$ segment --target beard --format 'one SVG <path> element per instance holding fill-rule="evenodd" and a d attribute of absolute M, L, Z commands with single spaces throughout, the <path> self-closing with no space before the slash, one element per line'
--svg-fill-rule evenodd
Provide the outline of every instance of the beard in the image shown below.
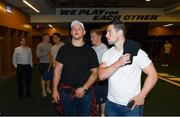
<path fill-rule="evenodd" d="M 113 40 L 109 40 L 108 43 L 109 45 L 113 45 L 119 40 L 117 39 Z"/>
<path fill-rule="evenodd" d="M 75 35 L 74 34 L 73 39 L 78 40 L 84 37 L 79 35 Z"/>
<path fill-rule="evenodd" d="M 115 41 L 111 41 L 113 40 L 109 41 L 108 42 L 109 45 L 113 45 L 117 42 Z"/>
<path fill-rule="evenodd" d="M 80 40 L 82 38 L 78 37 L 73 37 L 74 40 Z"/>
<path fill-rule="evenodd" d="M 114 43 L 110 41 L 108 41 L 109 46 L 110 45 L 114 45 Z"/>

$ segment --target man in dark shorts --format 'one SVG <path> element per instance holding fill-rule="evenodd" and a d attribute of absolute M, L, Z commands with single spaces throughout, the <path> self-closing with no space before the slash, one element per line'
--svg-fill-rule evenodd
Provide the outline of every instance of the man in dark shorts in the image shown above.
<path fill-rule="evenodd" d="M 44 80 L 43 77 L 43 73 L 48 69 L 51 57 L 51 44 L 49 42 L 49 37 L 48 33 L 44 33 L 46 34 L 43 34 L 42 39 L 43 37 L 43 41 L 39 44 L 38 43 L 37 50 L 37 57 L 39 58 L 40 62 L 39 67 L 41 74 L 41 79 L 42 95 L 43 97 L 47 97 L 46 90 L 49 93 L 53 92 L 50 89 L 50 80 Z"/>
<path fill-rule="evenodd" d="M 95 87 L 96 95 L 97 105 L 97 109 L 98 113 L 102 116 L 105 116 L 105 103 L 107 99 L 106 96 L 107 98 L 107 94 L 108 84 L 107 80 L 104 81 L 96 82 Z M 106 45 L 103 43 L 101 37 L 102 39 L 102 31 L 99 29 L 93 29 L 93 31 L 92 29 L 90 33 L 91 39 L 91 41 L 93 45 L 92 47 L 95 51 L 97 55 L 99 63 L 101 63 L 101 60 L 104 52 L 108 49 Z"/>

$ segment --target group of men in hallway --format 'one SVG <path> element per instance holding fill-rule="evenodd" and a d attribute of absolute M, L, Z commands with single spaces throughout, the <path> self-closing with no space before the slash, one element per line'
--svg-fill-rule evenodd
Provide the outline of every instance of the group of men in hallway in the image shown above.
<path fill-rule="evenodd" d="M 30 48 L 26 46 L 26 40 L 25 38 L 21 38 L 20 41 L 20 46 L 16 48 L 15 48 L 13 56 L 13 64 L 17 71 L 17 78 L 18 92 L 18 96 L 19 98 L 23 98 L 24 96 L 24 83 L 23 83 L 25 80 L 25 84 L 27 95 L 27 97 L 31 97 L 31 89 L 32 71 L 33 64 L 32 59 L 32 53 Z M 59 48 L 63 45 L 65 44 L 60 41 L 60 34 L 58 33 L 54 33 L 53 36 L 53 42 L 55 43 L 51 48 L 51 44 L 49 42 L 49 35 L 46 33 L 42 35 L 42 41 L 37 47 L 37 57 L 39 58 L 40 62 L 39 67 L 41 75 L 41 80 L 42 96 L 45 97 L 47 96 L 46 92 L 51 93 L 52 93 L 51 89 L 50 88 L 50 80 L 43 80 L 43 73 L 52 65 L 50 64 L 54 65 L 55 61 L 55 57 Z"/>
<path fill-rule="evenodd" d="M 37 50 L 37 56 L 40 60 L 39 69 L 40 67 L 41 77 L 41 82 L 42 92 L 42 96 L 45 97 L 47 96 L 46 92 L 51 93 L 52 93 L 51 89 L 50 88 L 50 79 L 46 80 L 43 79 L 43 75 L 46 70 L 53 65 L 54 68 L 55 62 L 55 58 L 60 47 L 64 45 L 64 43 L 60 41 L 60 34 L 58 33 L 54 33 L 53 36 L 53 42 L 55 43 L 51 48 L 51 44 L 49 42 L 50 37 L 49 37 L 48 33 L 44 33 L 42 37 L 43 37 L 43 41 L 39 44 L 38 43 Z"/>
<path fill-rule="evenodd" d="M 92 48 L 84 42 L 84 36 L 86 31 L 83 23 L 75 19 L 71 24 L 71 34 L 72 38 L 71 41 L 65 44 L 61 42 L 59 33 L 53 33 L 53 40 L 55 45 L 51 47 L 49 40 L 49 36 L 47 33 L 43 35 L 43 40 L 37 47 L 37 56 L 40 60 L 40 64 L 39 66 L 41 73 L 42 96 L 45 97 L 47 96 L 46 92 L 51 93 L 55 102 L 62 106 L 63 110 L 63 115 L 84 115 L 88 116 L 92 114 L 93 101 L 94 97 L 94 90 L 96 93 L 96 99 L 100 108 L 103 117 L 105 112 L 109 116 L 128 116 L 132 115 L 136 116 L 143 115 L 143 107 L 146 97 L 158 80 L 157 73 L 152 62 L 144 51 L 140 49 L 139 44 L 133 41 L 125 39 L 125 32 L 126 34 L 125 25 L 119 21 L 111 22 L 108 26 L 106 36 L 107 40 L 110 45 L 114 45 L 112 48 L 108 49 L 106 45 L 101 42 L 102 34 L 101 30 L 94 30 L 90 31 L 91 41 L 94 46 Z M 32 56 L 31 49 L 25 46 L 25 39 L 21 39 L 20 44 L 22 45 L 15 49 L 13 57 L 13 64 L 17 70 L 18 90 L 19 97 L 23 98 L 23 76 L 28 81 L 26 86 L 27 90 L 27 96 L 31 96 L 30 87 L 32 76 L 26 77 L 25 70 L 30 74 L 32 74 Z M 50 88 L 50 80 L 43 80 L 43 73 L 52 65 L 54 67 L 53 82 L 53 92 Z M 141 88 L 141 76 L 142 70 L 147 76 L 142 89 Z M 108 93 L 107 90 L 107 82 L 99 80 L 108 80 Z M 28 70 L 23 69 L 27 67 Z"/>

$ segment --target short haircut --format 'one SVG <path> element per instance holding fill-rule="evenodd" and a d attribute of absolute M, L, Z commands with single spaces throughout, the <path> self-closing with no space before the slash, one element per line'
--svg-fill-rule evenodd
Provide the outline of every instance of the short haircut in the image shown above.
<path fill-rule="evenodd" d="M 109 23 L 109 25 L 113 25 L 116 31 L 122 30 L 124 35 L 126 34 L 126 29 L 125 24 L 121 21 L 113 21 Z"/>
<path fill-rule="evenodd" d="M 59 39 L 61 35 L 59 34 L 61 33 L 53 33 L 53 36 L 55 36 L 55 35 L 59 37 Z"/>
<path fill-rule="evenodd" d="M 43 37 L 48 35 L 49 37 L 49 34 L 47 33 L 45 33 L 41 36 Z"/>
<path fill-rule="evenodd" d="M 21 39 L 27 40 L 23 37 L 19 39 L 19 42 L 23 40 Z"/>
<path fill-rule="evenodd" d="M 102 31 L 99 29 L 94 29 L 89 32 L 91 33 L 96 33 L 97 35 L 102 37 Z"/>

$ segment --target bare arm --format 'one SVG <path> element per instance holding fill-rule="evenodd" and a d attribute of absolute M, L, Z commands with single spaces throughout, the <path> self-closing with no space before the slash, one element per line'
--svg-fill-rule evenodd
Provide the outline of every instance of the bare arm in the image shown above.
<path fill-rule="evenodd" d="M 144 83 L 144 85 L 142 89 L 142 90 L 139 95 L 145 98 L 150 91 L 154 86 L 156 83 L 158 79 L 157 71 L 155 69 L 153 64 L 151 63 L 149 66 L 143 69 L 144 73 L 148 74 L 147 75 L 147 77 Z"/>
<path fill-rule="evenodd" d="M 98 73 L 99 77 L 100 80 L 104 80 L 108 78 L 118 70 L 119 68 L 120 67 L 130 62 L 129 58 L 130 60 L 130 54 L 124 54 L 126 55 L 122 55 L 118 60 L 119 61 L 117 61 L 111 65 L 109 66 L 108 67 L 106 63 L 104 63 L 100 64 Z"/>
<path fill-rule="evenodd" d="M 88 89 L 94 84 L 97 79 L 97 74 L 98 68 L 94 68 L 92 69 L 91 70 L 91 74 L 89 78 L 86 83 L 85 83 L 83 87 L 87 89 Z"/>
<path fill-rule="evenodd" d="M 147 74 L 147 76 L 142 89 L 139 95 L 134 97 L 132 100 L 134 100 L 134 103 L 135 101 L 133 108 L 132 106 L 132 110 L 135 106 L 143 105 L 146 97 L 151 90 L 155 85 L 158 80 L 158 77 L 156 69 L 155 70 L 154 66 L 152 62 L 151 64 L 143 69 L 143 72 Z"/>
<path fill-rule="evenodd" d="M 53 67 L 55 67 L 55 63 L 56 59 L 55 61 L 56 58 L 54 58 L 54 55 L 52 47 L 51 48 L 51 52 L 53 63 Z"/>
<path fill-rule="evenodd" d="M 95 82 L 97 79 L 97 72 L 98 68 L 92 68 L 91 70 L 91 74 L 88 79 L 86 83 L 81 87 L 76 90 L 75 92 L 76 92 L 75 96 L 80 98 L 81 96 L 82 98 L 85 92 L 85 89 L 89 89 Z"/>
<path fill-rule="evenodd" d="M 53 59 L 51 54 L 48 54 L 48 58 L 49 64 L 48 70 L 50 70 L 53 64 Z"/>
<path fill-rule="evenodd" d="M 56 61 L 54 72 L 53 83 L 53 92 L 52 96 L 56 103 L 58 103 L 60 98 L 59 95 L 58 88 L 59 82 L 61 77 L 60 77 L 62 72 L 63 64 L 60 63 Z"/>

